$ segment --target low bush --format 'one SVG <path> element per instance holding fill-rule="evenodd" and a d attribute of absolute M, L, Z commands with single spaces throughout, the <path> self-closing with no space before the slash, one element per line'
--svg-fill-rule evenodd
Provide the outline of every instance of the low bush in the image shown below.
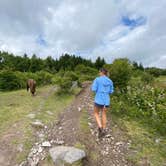
<path fill-rule="evenodd" d="M 73 86 L 76 81 L 76 85 L 80 85 L 78 83 L 79 78 L 77 74 L 75 72 L 71 71 L 66 71 L 68 72 L 63 72 L 63 76 L 62 73 L 62 72 L 56 74 L 56 75 L 52 80 L 53 84 L 59 85 L 58 86 L 58 92 L 56 93 L 61 94 L 68 94 L 73 92 Z"/>
<path fill-rule="evenodd" d="M 23 72 L 7 70 L 1 70 L 0 73 L 0 90 L 3 91 L 7 91 L 12 90 L 21 89 L 26 87 L 26 83 L 28 79 L 34 79 L 36 81 L 38 86 L 42 85 L 46 85 L 52 83 L 52 81 L 53 77 L 55 76 L 49 73 L 44 71 L 40 71 L 35 73 L 27 72 Z"/>
<path fill-rule="evenodd" d="M 79 77 L 75 72 L 71 71 L 67 71 L 64 73 L 64 77 L 68 77 L 71 78 L 72 81 L 76 81 L 80 78 Z"/>
<path fill-rule="evenodd" d="M 45 71 L 40 71 L 35 73 L 37 78 L 36 79 L 37 84 L 40 85 L 46 85 L 51 84 L 52 78 L 53 78 L 53 74 L 50 73 Z"/>
<path fill-rule="evenodd" d="M 152 75 L 148 73 L 144 72 L 141 76 L 141 79 L 145 84 L 149 84 L 153 82 L 154 80 L 154 79 L 153 75 Z"/>
<path fill-rule="evenodd" d="M 129 86 L 127 87 L 127 91 L 125 93 L 117 92 L 113 95 L 112 99 L 113 107 L 113 112 L 118 113 L 125 115 L 126 115 L 144 120 L 150 124 L 154 129 L 162 134 L 166 134 L 166 125 L 165 127 L 166 121 L 166 113 L 165 109 L 166 97 L 166 89 L 155 88 L 149 85 L 144 86 L 144 84 L 142 84 L 138 86 Z"/>
<path fill-rule="evenodd" d="M 109 72 L 110 76 L 114 83 L 114 86 L 119 88 L 119 89 L 123 91 L 127 87 L 128 83 L 129 82 L 131 78 L 132 66 L 129 61 L 128 59 L 123 58 L 121 59 L 115 59 L 113 63 L 110 65 L 104 65 L 104 66 Z"/>
<path fill-rule="evenodd" d="M 75 72 L 79 75 L 87 75 L 96 76 L 98 72 L 97 69 L 90 67 L 82 65 L 77 65 L 75 68 Z"/>
<path fill-rule="evenodd" d="M 14 90 L 18 89 L 22 87 L 21 85 L 21 81 L 17 75 L 15 75 L 17 74 L 11 71 L 5 70 L 3 71 L 1 71 L 0 74 L 0 90 L 5 91 L 10 90 Z"/>

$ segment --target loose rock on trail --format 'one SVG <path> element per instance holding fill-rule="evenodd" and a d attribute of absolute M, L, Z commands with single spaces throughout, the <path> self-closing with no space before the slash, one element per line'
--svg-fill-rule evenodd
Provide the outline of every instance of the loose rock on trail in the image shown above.
<path fill-rule="evenodd" d="M 93 116 L 93 98 L 92 94 L 90 90 L 90 86 L 91 85 L 87 84 L 73 102 L 70 107 L 66 108 L 63 113 L 61 113 L 57 122 L 53 123 L 51 127 L 47 131 L 46 129 L 48 141 L 50 142 L 52 147 L 55 147 L 61 145 L 66 146 L 79 147 L 84 150 L 86 154 L 86 158 L 82 162 L 83 166 L 132 166 L 133 164 L 126 160 L 126 154 L 128 153 L 130 144 L 131 142 L 125 136 L 123 132 L 119 129 L 117 125 L 113 124 L 109 118 L 108 119 L 107 135 L 103 138 L 99 140 L 97 132 L 97 126 Z M 82 116 L 86 116 L 83 118 L 86 128 L 82 130 L 81 123 Z M 44 166 L 43 161 L 40 161 L 39 164 L 40 166 Z M 114 132 L 112 129 L 112 125 L 114 125 Z M 48 155 L 48 150 L 46 150 Z"/>
<path fill-rule="evenodd" d="M 113 123 L 110 117 L 108 117 L 107 128 L 107 132 L 106 136 L 98 140 L 97 125 L 93 116 L 93 96 L 90 90 L 90 84 L 88 83 L 84 85 L 84 86 L 81 92 L 76 96 L 71 105 L 64 110 L 59 116 L 55 122 L 52 122 L 50 126 L 46 126 L 45 124 L 40 124 L 40 127 L 38 127 L 40 121 L 35 120 L 35 116 L 31 114 L 27 116 L 35 122 L 30 123 L 36 130 L 36 137 L 37 142 L 33 146 L 28 155 L 26 160 L 13 166 L 45 166 L 49 164 L 46 157 L 50 156 L 51 160 L 55 162 L 53 157 L 49 155 L 51 149 L 56 149 L 56 147 L 66 147 L 77 148 L 79 152 L 83 153 L 82 166 L 134 166 L 126 158 L 126 156 L 129 152 L 129 147 L 131 142 L 125 135 L 124 131 L 121 130 L 117 125 Z M 2 149 L 5 151 L 0 151 L 0 153 L 4 153 L 7 155 L 8 150 Z M 6 160 L 0 156 L 0 163 Z M 44 101 L 39 104 L 40 109 L 43 105 Z M 5 166 L 10 166 L 10 162 L 5 164 Z M 47 114 L 51 115 L 53 113 L 46 111 Z M 18 148 L 21 150 L 21 146 Z M 2 147 L 5 148 L 5 146 Z"/>

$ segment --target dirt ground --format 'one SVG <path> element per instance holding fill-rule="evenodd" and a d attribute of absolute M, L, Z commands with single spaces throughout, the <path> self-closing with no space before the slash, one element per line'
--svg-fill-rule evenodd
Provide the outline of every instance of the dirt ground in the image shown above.
<path fill-rule="evenodd" d="M 59 115 L 59 119 L 50 123 L 52 124 L 48 126 L 48 128 L 43 129 L 42 133 L 44 133 L 45 137 L 51 144 L 51 146 L 56 146 L 61 144 L 81 148 L 85 151 L 87 156 L 83 162 L 83 166 L 130 166 L 134 165 L 127 160 L 127 155 L 129 152 L 129 147 L 131 143 L 124 131 L 114 124 L 110 117 L 108 117 L 107 128 L 107 132 L 106 136 L 101 139 L 98 139 L 97 126 L 93 116 L 93 95 L 90 89 L 90 84 L 85 84 L 83 89 L 75 98 L 70 106 L 63 110 Z M 22 152 L 23 148 L 17 145 L 13 146 L 13 141 L 22 138 L 20 137 L 25 137 L 21 131 L 21 121 L 14 124 L 5 134 L 0 140 L 0 166 L 19 166 L 20 163 L 16 163 L 15 158 L 17 154 Z M 49 154 L 47 148 L 45 158 L 40 159 L 38 165 L 41 166 L 53 166 L 48 158 Z M 47 99 L 51 91 L 48 91 L 47 95 L 43 95 L 43 99 Z M 42 110 L 43 103 L 39 102 L 39 111 Z M 34 139 L 37 141 L 40 139 L 36 138 Z"/>
<path fill-rule="evenodd" d="M 124 132 L 120 129 L 112 122 L 110 117 L 108 118 L 107 127 L 107 135 L 101 139 L 98 139 L 97 126 L 93 116 L 93 98 L 92 93 L 90 90 L 90 86 L 88 83 L 81 93 L 76 97 L 71 106 L 66 109 L 59 117 L 59 121 L 52 125 L 52 129 L 49 129 L 48 136 L 48 140 L 51 142 L 55 142 L 55 147 L 57 144 L 57 140 L 65 145 L 78 147 L 84 149 L 87 155 L 86 159 L 82 162 L 84 166 L 132 166 L 133 164 L 128 161 L 126 157 L 129 151 L 130 140 L 126 137 Z M 46 162 L 40 162 L 39 166 L 44 166 Z"/>

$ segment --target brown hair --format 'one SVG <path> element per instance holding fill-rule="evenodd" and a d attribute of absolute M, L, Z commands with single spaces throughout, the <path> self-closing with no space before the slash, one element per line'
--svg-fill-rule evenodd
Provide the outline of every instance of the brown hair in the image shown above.
<path fill-rule="evenodd" d="M 104 68 L 101 68 L 99 71 L 103 73 L 105 75 L 107 75 L 108 71 Z"/>

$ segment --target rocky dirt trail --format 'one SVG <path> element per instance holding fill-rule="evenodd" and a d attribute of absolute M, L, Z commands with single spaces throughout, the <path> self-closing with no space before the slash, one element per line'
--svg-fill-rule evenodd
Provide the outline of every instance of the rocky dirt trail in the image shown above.
<path fill-rule="evenodd" d="M 17 144 L 17 140 L 20 140 L 26 138 L 24 131 L 23 132 L 24 119 L 20 119 L 22 120 L 16 122 L 5 131 L 1 137 L 0 142 L 0 166 L 17 166 L 20 164 L 16 164 L 16 154 L 18 153 L 22 153 L 23 149 L 23 143 Z M 55 92 L 56 88 L 54 87 L 50 87 L 50 88 L 46 93 L 45 91 L 41 93 L 37 94 L 37 95 L 41 97 L 41 99 L 37 109 L 35 110 L 35 114 L 33 113 L 28 114 L 25 118 L 29 118 L 33 119 L 36 114 L 41 111 L 48 97 Z M 29 95 L 28 92 L 27 95 Z M 43 127 L 45 127 L 44 124 Z M 35 100 L 35 97 L 34 98 Z"/>
<path fill-rule="evenodd" d="M 57 122 L 53 123 L 51 129 L 44 129 L 47 134 L 47 139 L 50 143 L 52 147 L 59 145 L 71 146 L 78 147 L 78 146 L 85 150 L 87 157 L 83 161 L 83 166 L 132 166 L 133 164 L 129 162 L 126 158 L 126 156 L 129 152 L 129 147 L 131 142 L 127 138 L 122 130 L 118 128 L 118 126 L 112 122 L 109 117 L 108 120 L 107 135 L 103 138 L 99 140 L 98 138 L 97 129 L 96 123 L 93 116 L 93 99 L 92 94 L 90 90 L 90 86 L 88 83 L 82 91 L 75 99 L 71 105 L 59 116 L 59 120 Z M 44 158 L 39 162 L 39 166 L 45 166 L 46 164 Z M 49 154 L 48 147 L 45 151 L 45 156 Z"/>
<path fill-rule="evenodd" d="M 52 122 L 50 126 L 47 126 L 43 124 L 37 124 L 35 132 L 36 142 L 30 151 L 26 161 L 21 162 L 23 163 L 17 164 L 13 163 L 14 155 L 19 149 L 12 150 L 12 147 L 10 147 L 10 141 L 15 136 L 21 137 L 21 133 L 14 133 L 14 136 L 9 136 L 10 140 L 9 140 L 5 138 L 0 142 L 1 146 L 0 151 L 0 165 L 5 166 L 50 166 L 55 165 L 51 162 L 53 164 L 48 163 L 49 149 L 53 147 L 61 145 L 77 147 L 84 150 L 86 153 L 86 157 L 83 161 L 83 166 L 132 166 L 133 164 L 128 161 L 126 157 L 129 152 L 129 147 L 131 143 L 126 136 L 124 131 L 120 129 L 117 125 L 112 122 L 111 118 L 108 118 L 107 135 L 101 139 L 98 139 L 97 126 L 93 116 L 93 96 L 90 90 L 90 84 L 85 84 L 82 90 L 75 98 L 71 105 L 64 110 L 59 116 L 58 121 Z M 38 111 L 40 111 L 44 104 L 44 102 L 48 97 L 56 89 L 52 88 L 48 92 L 48 93 L 43 95 L 43 100 L 39 104 Z M 13 127 L 17 128 L 17 124 Z M 13 130 L 16 131 L 17 129 Z"/>

